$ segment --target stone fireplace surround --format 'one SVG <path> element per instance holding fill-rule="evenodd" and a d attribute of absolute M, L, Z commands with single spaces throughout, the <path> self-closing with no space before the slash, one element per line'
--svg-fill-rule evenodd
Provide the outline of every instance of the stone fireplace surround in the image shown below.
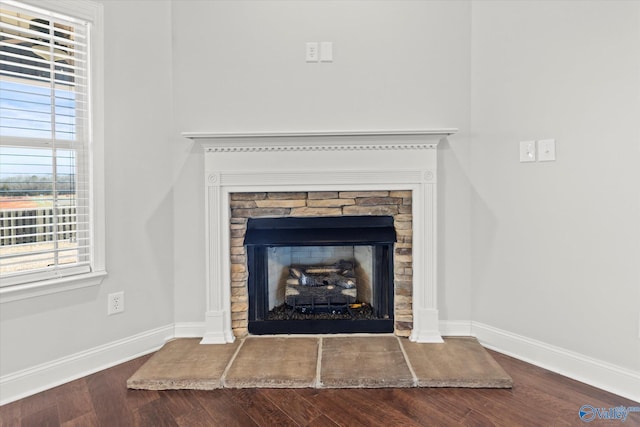
<path fill-rule="evenodd" d="M 427 130 L 222 133 L 187 132 L 182 135 L 201 144 L 204 150 L 206 265 L 206 295 L 205 332 L 201 344 L 229 343 L 244 333 L 241 309 L 246 297 L 237 282 L 244 282 L 246 274 L 238 257 L 243 255 L 234 240 L 233 229 L 239 229 L 237 215 L 231 217 L 232 207 L 239 210 L 238 199 L 243 192 L 248 197 L 278 198 L 277 194 L 310 194 L 316 198 L 320 193 L 344 195 L 368 194 L 369 204 L 373 195 L 401 196 L 410 201 L 411 213 L 398 218 L 411 224 L 411 236 L 404 240 L 412 245 L 397 245 L 394 256 L 410 254 L 411 267 L 402 266 L 402 271 L 395 271 L 396 295 L 405 294 L 400 300 L 401 306 L 396 303 L 396 335 L 408 335 L 413 342 L 443 342 L 440 334 L 437 304 L 437 222 L 437 145 L 440 140 L 454 133 L 457 129 L 434 129 Z M 381 205 L 366 207 L 371 212 L 386 209 Z M 300 215 L 313 215 L 313 210 L 298 211 Z M 410 280 L 411 285 L 404 289 L 401 280 Z M 396 230 L 407 225 L 396 222 Z M 271 216 L 282 216 L 276 210 Z"/>
<path fill-rule="evenodd" d="M 412 314 L 411 310 L 412 274 L 412 196 L 411 191 L 365 191 L 359 192 L 341 191 L 329 192 L 279 192 L 257 193 L 230 193 L 231 218 L 230 222 L 231 280 L 231 317 L 234 336 L 239 337 L 247 335 L 249 322 L 247 302 L 250 304 L 248 290 L 248 263 L 246 249 L 244 242 L 247 229 L 248 218 L 273 217 L 283 218 L 292 217 L 331 217 L 384 215 L 393 217 L 393 225 L 397 241 L 393 247 L 394 295 L 394 333 L 399 336 L 409 336 L 411 330 Z M 319 255 L 321 249 L 317 247 L 310 251 Z M 325 261 L 319 258 L 316 262 Z M 338 262 L 337 258 L 331 262 Z"/>

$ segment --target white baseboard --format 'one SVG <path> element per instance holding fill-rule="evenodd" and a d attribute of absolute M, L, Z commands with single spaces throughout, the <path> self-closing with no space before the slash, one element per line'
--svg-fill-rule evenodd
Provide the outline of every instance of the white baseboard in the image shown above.
<path fill-rule="evenodd" d="M 9 374 L 0 377 L 0 406 L 94 373 L 155 351 L 174 335 L 174 325 L 172 324 L 138 334 L 49 362 Z"/>
<path fill-rule="evenodd" d="M 461 320 L 457 321 L 439 321 L 440 332 L 442 336 L 471 336 L 471 326 L 472 322 L 469 320 Z"/>
<path fill-rule="evenodd" d="M 181 322 L 175 324 L 174 331 L 174 338 L 200 338 L 204 336 L 205 332 L 205 322 Z"/>
<path fill-rule="evenodd" d="M 484 346 L 526 362 L 635 401 L 640 402 L 640 372 L 633 371 L 565 349 L 477 322 L 471 322 L 471 332 Z"/>

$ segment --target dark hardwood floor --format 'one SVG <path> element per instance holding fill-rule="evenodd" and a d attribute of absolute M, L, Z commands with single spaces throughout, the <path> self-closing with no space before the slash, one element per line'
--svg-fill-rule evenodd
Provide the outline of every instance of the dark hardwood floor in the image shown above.
<path fill-rule="evenodd" d="M 579 408 L 586 404 L 601 408 L 640 406 L 639 402 L 634 402 L 495 352 L 490 352 L 513 378 L 515 384 L 513 389 L 337 389 L 327 390 L 305 389 L 250 389 L 203 391 L 127 391 L 125 384 L 128 377 L 147 360 L 145 356 L 27 398 L 0 407 L 0 426 L 190 426 L 435 426 L 458 425 L 483 426 L 547 426 L 584 425 L 578 414 Z M 594 420 L 590 425 L 640 426 L 640 413 L 631 413 L 625 422 Z"/>

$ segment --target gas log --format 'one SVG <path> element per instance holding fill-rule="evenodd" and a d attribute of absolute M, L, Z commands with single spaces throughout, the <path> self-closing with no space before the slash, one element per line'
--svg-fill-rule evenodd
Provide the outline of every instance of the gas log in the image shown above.
<path fill-rule="evenodd" d="M 292 308 L 329 306 L 336 307 L 342 305 L 344 306 L 355 302 L 357 296 L 356 281 L 353 262 L 341 260 L 337 263 L 329 265 L 303 266 L 290 266 L 290 277 L 287 281 L 285 296 L 285 303 Z"/>
<path fill-rule="evenodd" d="M 290 267 L 290 280 L 287 281 L 287 284 L 294 284 L 304 286 L 319 286 L 336 285 L 346 289 L 350 289 L 356 287 L 356 281 L 354 271 L 354 266 L 352 262 L 342 260 L 337 263 L 331 265 L 311 266 L 294 266 Z"/>

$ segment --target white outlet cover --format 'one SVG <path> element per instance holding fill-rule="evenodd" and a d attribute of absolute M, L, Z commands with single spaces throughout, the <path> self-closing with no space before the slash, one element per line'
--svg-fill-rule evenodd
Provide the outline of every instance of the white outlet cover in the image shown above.
<path fill-rule="evenodd" d="M 538 153 L 538 161 L 555 161 L 556 157 L 555 152 L 555 139 L 546 139 L 537 141 Z"/>
<path fill-rule="evenodd" d="M 124 312 L 124 291 L 109 294 L 107 298 L 108 302 L 108 315 L 111 315 Z"/>
<path fill-rule="evenodd" d="M 317 42 L 307 42 L 306 45 L 306 61 L 309 62 L 318 62 L 320 57 L 319 52 L 319 43 Z"/>
<path fill-rule="evenodd" d="M 535 139 L 530 141 L 520 141 L 520 162 L 536 162 L 536 143 Z"/>

